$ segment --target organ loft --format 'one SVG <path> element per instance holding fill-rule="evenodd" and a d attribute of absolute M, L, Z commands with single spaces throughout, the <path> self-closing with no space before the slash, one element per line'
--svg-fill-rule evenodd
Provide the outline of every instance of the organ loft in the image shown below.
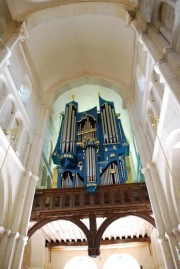
<path fill-rule="evenodd" d="M 87 191 L 94 194 L 98 185 L 108 185 L 121 183 L 125 183 L 127 179 L 127 173 L 125 156 L 129 156 L 129 145 L 126 139 L 121 122 L 119 118 L 119 114 L 115 112 L 114 103 L 104 100 L 99 95 L 99 103 L 100 111 L 98 111 L 96 107 L 84 112 L 78 112 L 78 102 L 73 101 L 65 105 L 65 113 L 62 113 L 62 121 L 56 146 L 52 155 L 53 161 L 58 167 L 57 180 L 57 188 L 70 187 L 87 187 Z"/>
<path fill-rule="evenodd" d="M 28 232 L 29 238 L 40 228 L 47 223 L 62 219 L 68 220 L 74 223 L 84 232 L 87 242 L 83 243 L 88 245 L 88 255 L 92 257 L 96 257 L 100 255 L 100 246 L 102 243 L 102 236 L 109 224 L 122 217 L 133 215 L 144 219 L 155 226 L 155 222 L 151 215 L 152 211 L 146 186 L 144 182 L 134 183 L 126 183 L 128 177 L 126 161 L 126 157 L 129 156 L 129 145 L 124 133 L 120 118 L 120 114 L 115 111 L 114 103 L 103 99 L 99 95 L 99 110 L 95 107 L 89 110 L 82 112 L 78 112 L 78 103 L 73 100 L 65 105 L 65 111 L 61 113 L 61 123 L 56 145 L 52 154 L 53 161 L 56 166 L 56 178 L 53 183 L 52 188 L 37 190 L 35 194 L 31 216 L 31 220 L 35 222 Z M 57 238 L 56 242 L 52 241 L 46 243 L 46 247 L 50 249 L 68 243 L 60 241 Z M 97 223 L 97 218 L 103 218 L 103 222 L 98 228 Z M 82 222 L 83 218 L 89 221 L 89 228 Z M 126 242 L 136 241 L 137 238 L 126 239 Z M 115 243 L 119 243 L 118 239 L 113 239 Z M 69 243 L 72 247 L 72 242 Z"/>

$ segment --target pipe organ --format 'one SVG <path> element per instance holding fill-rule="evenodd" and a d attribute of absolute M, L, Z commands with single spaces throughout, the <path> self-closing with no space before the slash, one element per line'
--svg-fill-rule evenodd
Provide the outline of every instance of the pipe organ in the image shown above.
<path fill-rule="evenodd" d="M 99 97 L 100 111 L 97 111 L 97 106 L 85 112 L 78 112 L 78 103 L 74 101 L 67 104 L 66 103 L 65 112 L 62 116 L 62 122 L 56 146 L 52 155 L 54 164 L 58 165 L 58 173 L 57 188 L 70 187 L 79 187 L 86 186 L 89 192 L 94 193 L 98 185 L 118 184 L 127 182 L 127 174 L 125 156 L 129 155 L 129 145 L 126 139 L 122 126 L 121 121 L 118 117 L 119 115 L 115 113 L 114 104 L 115 103 L 106 101 Z"/>

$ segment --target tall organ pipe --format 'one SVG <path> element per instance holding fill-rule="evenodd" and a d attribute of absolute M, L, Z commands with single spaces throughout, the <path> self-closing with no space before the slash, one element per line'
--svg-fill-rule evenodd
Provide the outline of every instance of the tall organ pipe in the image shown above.
<path fill-rule="evenodd" d="M 76 127 L 76 123 L 75 125 L 76 121 L 76 115 L 74 118 L 73 134 L 73 140 L 72 149 L 72 153 L 76 152 L 75 151 L 75 141 Z"/>
<path fill-rule="evenodd" d="M 117 141 L 116 133 L 115 128 L 117 126 L 114 125 L 113 114 L 111 106 L 109 106 L 110 121 L 111 121 L 112 130 L 113 142 L 116 143 Z"/>
<path fill-rule="evenodd" d="M 66 107 L 65 117 L 64 122 L 63 134 L 62 145 L 62 153 L 66 152 L 65 151 L 65 142 L 66 138 L 67 126 L 68 110 L 68 107 Z"/>
<path fill-rule="evenodd" d="M 113 122 L 113 126 L 114 124 L 115 132 L 117 141 L 118 143 L 118 135 L 116 123 L 115 116 L 116 118 L 115 113 L 115 112 L 113 108 L 112 108 Z"/>
<path fill-rule="evenodd" d="M 95 181 L 96 179 L 96 172 L 95 157 L 95 150 L 92 146 L 91 148 L 92 158 L 92 180 Z"/>
<path fill-rule="evenodd" d="M 87 147 L 86 150 L 86 170 L 87 174 L 86 172 L 87 176 L 87 182 L 89 182 L 90 173 L 89 168 L 89 147 Z"/>
<path fill-rule="evenodd" d="M 96 165 L 95 152 L 95 148 L 90 146 L 86 148 L 86 166 L 87 178 L 87 182 L 94 181 L 96 181 Z"/>
<path fill-rule="evenodd" d="M 67 128 L 66 141 L 66 152 L 69 152 L 69 148 L 70 138 L 70 132 L 71 122 L 71 118 L 72 114 L 71 116 L 72 112 L 72 104 L 70 104 L 68 112 L 68 119 L 67 126 L 68 124 Z"/>
<path fill-rule="evenodd" d="M 73 153 L 73 148 L 74 134 L 74 121 L 75 117 L 74 116 L 75 112 L 73 109 L 72 113 L 71 124 L 70 129 L 71 127 L 70 134 L 70 153 Z"/>
<path fill-rule="evenodd" d="M 104 137 L 104 144 L 106 142 L 105 139 L 105 132 L 104 123 L 103 112 L 101 112 L 101 118 L 103 131 Z"/>
<path fill-rule="evenodd" d="M 105 103 L 105 107 L 106 115 L 107 123 L 108 129 L 107 127 L 109 136 L 110 143 L 112 143 L 112 135 L 111 126 L 110 122 L 109 111 L 107 103 Z"/>
<path fill-rule="evenodd" d="M 109 143 L 108 129 L 106 119 L 105 111 L 103 108 L 103 119 L 105 132 L 107 143 Z"/>

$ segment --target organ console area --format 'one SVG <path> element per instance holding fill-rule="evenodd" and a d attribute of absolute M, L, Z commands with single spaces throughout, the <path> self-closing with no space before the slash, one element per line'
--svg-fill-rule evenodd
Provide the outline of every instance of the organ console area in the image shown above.
<path fill-rule="evenodd" d="M 58 138 L 57 143 L 52 155 L 53 161 L 58 167 L 58 171 L 57 188 L 86 187 L 89 192 L 94 193 L 98 185 L 120 184 L 127 182 L 127 173 L 125 157 L 129 155 L 129 145 L 125 136 L 119 115 L 115 113 L 114 103 L 104 100 L 99 96 L 99 103 L 100 111 L 97 111 L 97 106 L 85 112 L 78 112 L 78 103 L 74 101 L 66 104 L 65 111 L 62 116 L 62 121 Z"/>

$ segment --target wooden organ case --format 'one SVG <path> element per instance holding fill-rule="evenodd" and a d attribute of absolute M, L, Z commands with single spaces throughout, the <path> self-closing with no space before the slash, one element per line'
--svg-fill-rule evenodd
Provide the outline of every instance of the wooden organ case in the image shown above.
<path fill-rule="evenodd" d="M 78 103 L 74 101 L 67 104 L 66 103 L 65 112 L 62 117 L 62 122 L 56 146 L 52 155 L 53 161 L 58 167 L 58 173 L 57 188 L 78 187 L 86 186 L 89 193 L 95 193 L 96 189 L 98 185 L 104 185 L 125 183 L 127 180 L 127 173 L 125 157 L 129 155 L 129 145 L 126 139 L 122 126 L 121 121 L 115 111 L 114 104 L 113 102 L 109 102 L 99 97 L 99 103 L 100 111 L 97 111 L 97 106 L 85 112 L 78 112 Z"/>

